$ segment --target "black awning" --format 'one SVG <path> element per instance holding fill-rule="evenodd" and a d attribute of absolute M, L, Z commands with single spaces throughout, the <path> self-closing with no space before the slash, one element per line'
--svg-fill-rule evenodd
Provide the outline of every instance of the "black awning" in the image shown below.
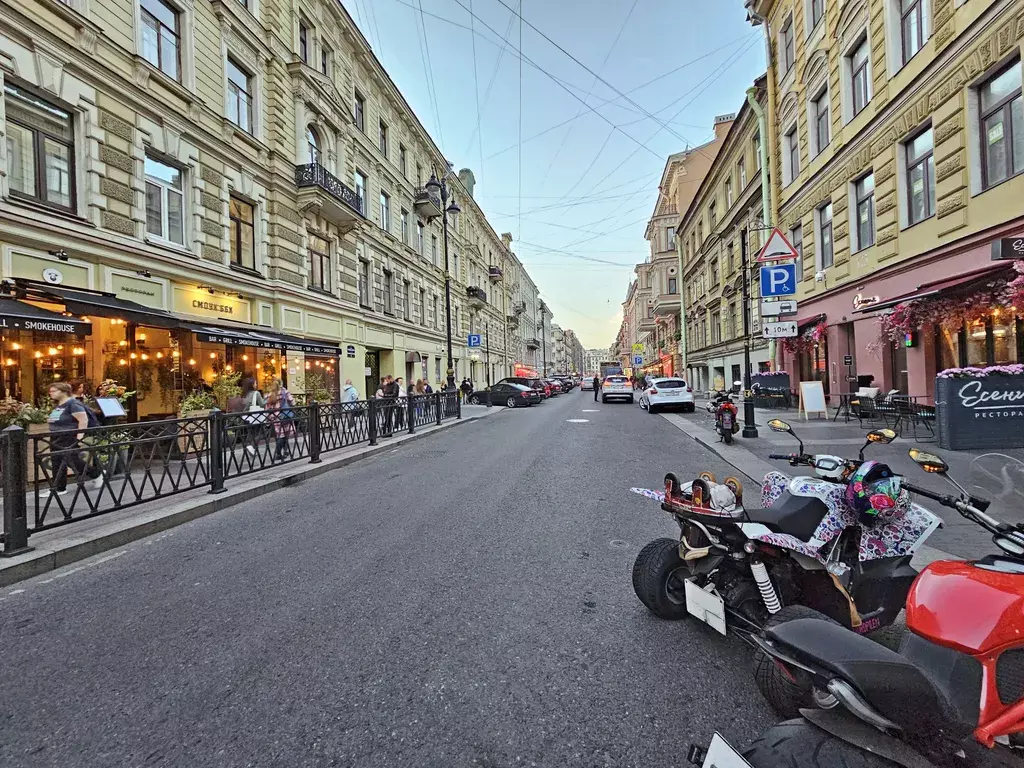
<path fill-rule="evenodd" d="M 209 325 L 196 323 L 180 322 L 178 327 L 195 333 L 200 342 L 230 344 L 265 349 L 282 349 L 312 354 L 320 354 L 339 357 L 341 351 L 335 343 L 309 340 L 283 334 L 278 334 L 271 330 L 255 327 L 236 327 Z"/>
<path fill-rule="evenodd" d="M 92 328 L 91 324 L 76 317 L 70 317 L 14 299 L 0 297 L 0 330 L 23 330 L 53 333 L 63 333 L 79 335 L 90 335 Z"/>
<path fill-rule="evenodd" d="M 118 297 L 114 294 L 83 289 L 52 285 L 35 281 L 16 279 L 16 285 L 21 296 L 22 290 L 26 297 L 63 304 L 70 313 L 84 315 L 117 318 L 130 322 L 154 327 L 173 328 L 179 324 L 179 320 L 167 311 L 152 308 Z"/>

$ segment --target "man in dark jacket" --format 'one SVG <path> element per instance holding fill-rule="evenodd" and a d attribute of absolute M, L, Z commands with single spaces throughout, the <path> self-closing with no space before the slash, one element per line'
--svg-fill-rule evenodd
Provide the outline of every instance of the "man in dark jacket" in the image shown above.
<path fill-rule="evenodd" d="M 384 427 L 383 436 L 391 436 L 393 433 L 393 427 L 395 415 L 395 410 L 398 406 L 397 399 L 399 395 L 399 385 L 391 375 L 387 375 L 382 386 L 384 417 L 383 423 Z"/>
<path fill-rule="evenodd" d="M 599 377 L 595 375 L 593 379 L 594 398 L 595 402 L 598 400 L 598 396 L 601 385 Z"/>

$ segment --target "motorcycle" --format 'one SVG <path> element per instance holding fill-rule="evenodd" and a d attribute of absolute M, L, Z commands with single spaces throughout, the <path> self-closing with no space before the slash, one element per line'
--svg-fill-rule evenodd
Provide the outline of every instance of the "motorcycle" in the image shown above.
<path fill-rule="evenodd" d="M 909 564 L 915 551 L 943 522 L 916 503 L 896 510 L 868 526 L 845 503 L 846 481 L 864 461 L 864 450 L 874 443 L 887 444 L 897 437 L 891 429 L 870 431 L 856 461 L 828 455 L 808 455 L 789 424 L 773 419 L 768 427 L 797 438 L 799 452 L 768 457 L 815 469 L 815 476 L 790 477 L 774 471 L 764 477 L 761 509 L 744 507 L 740 482 L 732 476 L 719 485 L 708 472 L 682 486 L 674 473 L 666 474 L 664 492 L 638 488 L 631 490 L 661 503 L 680 527 L 680 538 L 660 538 L 645 546 L 634 563 L 632 575 L 634 591 L 645 606 L 658 617 L 674 621 L 693 616 L 724 635 L 731 631 L 752 643 L 752 637 L 764 629 L 798 618 L 816 618 L 863 634 L 889 627 L 902 609 L 909 589 L 918 572 Z M 755 646 L 755 680 L 776 706 L 794 713 L 811 702 L 811 685 L 790 680 Z"/>
<path fill-rule="evenodd" d="M 729 394 L 724 391 L 719 391 L 716 396 L 715 400 L 707 405 L 707 410 L 715 416 L 716 431 L 719 435 L 721 440 L 728 444 L 732 443 L 733 435 L 739 432 L 738 411 Z"/>
<path fill-rule="evenodd" d="M 924 471 L 942 476 L 956 488 L 956 494 L 942 494 L 904 484 L 904 488 L 954 510 L 991 533 L 998 552 L 976 561 L 936 561 L 925 567 L 911 588 L 906 606 L 907 632 L 898 653 L 822 621 L 800 620 L 771 628 L 753 640 L 787 676 L 811 682 L 815 707 L 801 710 L 801 718 L 779 724 L 754 741 L 743 757 L 752 768 L 785 765 L 794 768 L 818 768 L 837 765 L 882 768 L 930 766 L 977 768 L 1023 764 L 1024 748 L 1024 524 L 1004 524 L 986 513 L 991 501 L 973 495 L 948 475 L 948 465 L 941 457 L 914 448 L 909 455 Z M 996 467 L 993 477 L 1023 476 L 1024 463 L 1000 456 L 1009 463 Z"/>

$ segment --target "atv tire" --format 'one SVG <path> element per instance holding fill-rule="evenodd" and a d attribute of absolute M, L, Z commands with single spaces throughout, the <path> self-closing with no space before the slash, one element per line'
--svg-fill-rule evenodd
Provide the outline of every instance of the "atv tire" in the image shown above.
<path fill-rule="evenodd" d="M 776 664 L 773 658 L 757 647 L 753 659 L 753 668 L 755 681 L 763 696 L 777 713 L 787 719 L 797 718 L 800 714 L 799 710 L 805 708 L 815 708 L 810 681 L 801 677 L 805 674 L 797 671 L 797 682 L 792 681 Z M 765 630 L 792 620 L 801 619 L 816 619 L 836 624 L 840 624 L 830 617 L 806 606 L 796 604 L 786 606 L 770 617 L 765 626 Z"/>
<path fill-rule="evenodd" d="M 745 758 L 753 768 L 898 768 L 897 764 L 845 742 L 812 725 L 801 717 L 775 725 L 754 741 L 744 753 Z"/>
<path fill-rule="evenodd" d="M 681 620 L 689 615 L 686 607 L 684 579 L 689 576 L 689 570 L 685 562 L 679 555 L 679 541 L 668 538 L 659 538 L 644 547 L 636 558 L 632 573 L 632 580 L 635 593 L 642 603 L 653 613 L 660 618 L 667 620 Z"/>

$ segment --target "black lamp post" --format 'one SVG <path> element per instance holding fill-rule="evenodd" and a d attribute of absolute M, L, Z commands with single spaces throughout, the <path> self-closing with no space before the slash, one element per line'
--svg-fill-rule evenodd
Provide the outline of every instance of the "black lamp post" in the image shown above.
<path fill-rule="evenodd" d="M 437 194 L 440 198 L 442 214 L 444 262 L 445 266 L 445 302 L 447 345 L 447 383 L 450 390 L 455 390 L 455 377 L 452 344 L 451 302 L 451 278 L 449 264 L 448 233 L 447 226 L 448 214 L 458 214 L 461 210 L 453 199 L 450 205 L 445 206 L 450 195 L 445 176 L 439 181 L 433 173 L 425 186 L 429 194 Z"/>

